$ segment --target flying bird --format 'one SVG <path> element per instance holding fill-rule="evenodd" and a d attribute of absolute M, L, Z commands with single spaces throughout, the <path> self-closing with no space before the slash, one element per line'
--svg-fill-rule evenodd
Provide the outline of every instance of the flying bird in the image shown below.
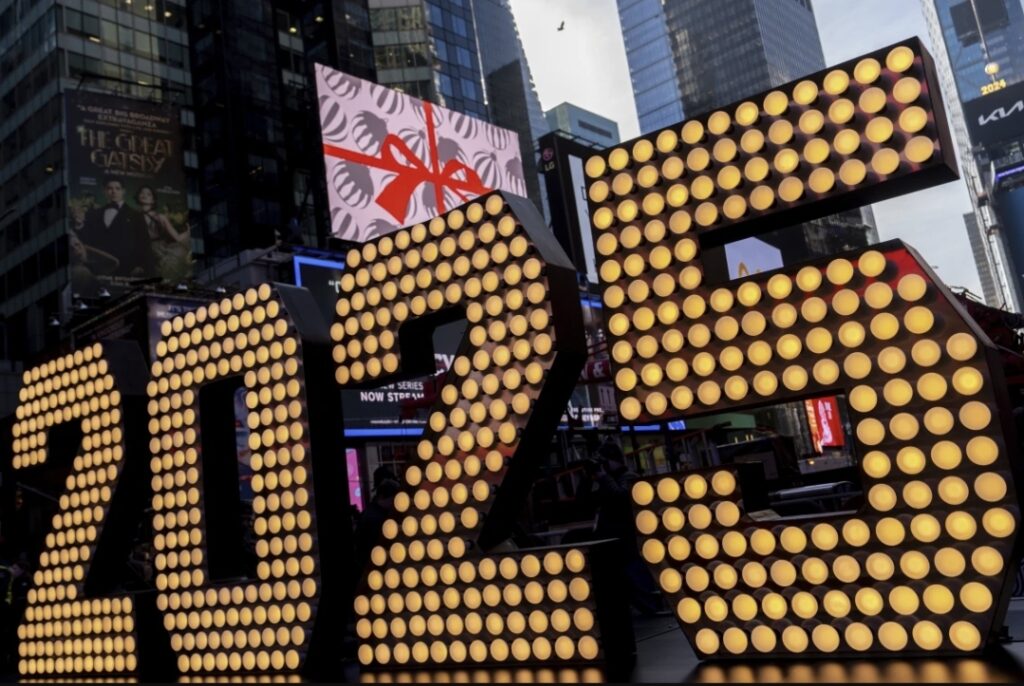
<path fill-rule="evenodd" d="M 557 29 L 557 31 L 563 31 L 565 27 L 565 21 L 563 20 Z"/>

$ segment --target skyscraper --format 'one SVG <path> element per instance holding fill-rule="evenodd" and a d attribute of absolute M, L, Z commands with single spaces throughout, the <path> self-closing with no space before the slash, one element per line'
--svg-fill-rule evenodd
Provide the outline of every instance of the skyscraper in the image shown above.
<path fill-rule="evenodd" d="M 1019 311 L 1024 302 L 1024 216 L 1013 209 L 1019 205 L 1024 177 L 1019 168 L 1024 160 L 1024 114 L 1015 107 L 1017 101 L 1024 100 L 1024 10 L 1018 0 L 922 0 L 922 8 L 936 52 L 936 62 L 960 154 L 962 172 L 971 199 L 975 220 L 965 222 L 982 285 L 993 283 L 996 290 L 985 294 L 987 304 Z"/>
<path fill-rule="evenodd" d="M 617 0 L 641 131 L 673 124 L 685 116 L 696 116 L 826 67 L 810 0 L 731 0 L 725 3 L 714 0 Z M 790 236 L 770 234 L 761 238 L 780 247 L 789 261 L 863 245 L 878 238 L 872 214 L 855 210 L 805 224 L 803 244 L 796 246 Z"/>
<path fill-rule="evenodd" d="M 540 180 L 537 164 L 537 140 L 549 130 L 535 89 L 531 72 L 508 0 L 473 0 L 477 40 L 487 95 L 490 122 L 518 132 L 528 194 L 542 209 L 547 218 L 548 212 L 545 189 Z"/>
<path fill-rule="evenodd" d="M 375 75 L 365 0 L 350 0 L 336 9 L 332 3 L 259 2 L 248 0 L 197 0 L 189 5 L 192 81 L 196 103 L 197 139 L 202 170 L 202 252 L 208 264 L 246 249 L 271 247 L 278 237 L 294 243 L 319 244 L 327 234 L 326 211 L 316 211 L 326 205 L 311 65 L 317 60 L 367 79 Z"/>
<path fill-rule="evenodd" d="M 969 212 L 962 215 L 975 263 L 978 267 L 979 277 L 982 289 L 982 296 L 985 302 L 992 305 L 1000 302 L 999 290 L 993 271 L 989 262 L 989 257 L 987 247 L 988 243 L 978 225 L 978 215 L 974 212 Z"/>
<path fill-rule="evenodd" d="M 368 0 L 377 82 L 515 131 L 518 135 L 528 193 L 538 206 L 546 209 L 536 165 L 536 140 L 544 131 L 543 116 L 511 11 L 505 0 Z"/>
<path fill-rule="evenodd" d="M 170 102 L 181 106 L 187 141 L 194 123 L 185 2 L 158 0 L 131 3 L 125 0 L 109 0 L 103 3 L 23 2 L 0 0 L 0 234 L 0 359 L 23 359 L 58 339 L 72 303 L 69 268 L 66 136 L 62 115 L 64 94 L 78 91 L 102 93 L 152 102 Z M 193 145 L 186 143 L 183 161 L 192 172 L 198 167 Z M 187 203 L 194 209 L 199 205 L 194 186 Z"/>
<path fill-rule="evenodd" d="M 455 110 L 486 119 L 487 111 L 475 31 L 472 4 L 453 0 L 426 2 L 422 0 L 368 0 L 369 14 L 377 76 L 377 82 Z"/>
<path fill-rule="evenodd" d="M 810 0 L 733 0 L 727 3 L 704 0 L 668 0 L 663 6 L 672 48 L 676 75 L 685 113 L 696 115 L 826 67 Z"/>
<path fill-rule="evenodd" d="M 684 118 L 683 100 L 680 93 L 675 60 L 662 0 L 617 0 L 620 21 L 641 133 L 674 124 Z"/>
<path fill-rule="evenodd" d="M 553 131 L 562 131 L 595 144 L 600 147 L 611 147 L 620 141 L 618 124 L 614 121 L 568 102 L 564 102 L 545 113 L 549 128 Z"/>

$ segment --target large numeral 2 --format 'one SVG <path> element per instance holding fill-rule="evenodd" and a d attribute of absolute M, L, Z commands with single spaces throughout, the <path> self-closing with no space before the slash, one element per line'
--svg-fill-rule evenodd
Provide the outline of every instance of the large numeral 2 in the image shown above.
<path fill-rule="evenodd" d="M 144 653 L 159 670 L 161 629 L 151 624 L 156 610 L 147 594 L 110 593 L 107 589 L 120 578 L 134 526 L 144 506 L 146 479 L 142 444 L 133 444 L 125 435 L 126 425 L 143 420 L 141 380 L 145 377 L 145 364 L 135 343 L 97 343 L 29 369 L 24 374 L 13 430 L 13 466 L 17 472 L 44 467 L 54 449 L 74 455 L 72 468 L 38 562 L 24 617 L 18 627 L 20 673 L 27 678 L 84 675 L 127 675 L 139 673 Z M 146 646 L 158 646 L 153 653 Z"/>
<path fill-rule="evenodd" d="M 573 271 L 550 234 L 525 228 L 539 223 L 534 209 L 517 198 L 493 195 L 430 221 L 379 239 L 350 252 L 332 329 L 337 381 L 344 386 L 379 386 L 395 375 L 433 367 L 428 334 L 438 322 L 464 315 L 470 326 L 417 449 L 419 460 L 405 471 L 406 490 L 396 498 L 394 518 L 384 523 L 382 544 L 372 550 L 370 567 L 355 603 L 360 663 L 374 668 L 425 665 L 591 661 L 601 657 L 600 637 L 613 631 L 598 615 L 607 604 L 595 603 L 593 551 L 583 547 L 487 554 L 488 549 L 510 536 L 510 520 L 522 506 L 541 455 L 546 454 L 551 435 L 580 372 L 584 354 L 580 309 Z M 618 646 L 606 640 L 603 653 L 613 653 Z"/>

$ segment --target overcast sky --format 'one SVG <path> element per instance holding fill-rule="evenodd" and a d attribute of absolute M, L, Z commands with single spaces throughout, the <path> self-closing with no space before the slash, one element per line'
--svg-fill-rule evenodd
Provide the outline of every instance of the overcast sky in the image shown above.
<path fill-rule="evenodd" d="M 623 140 L 636 136 L 639 132 L 615 0 L 510 0 L 542 106 L 548 110 L 565 100 L 617 121 Z M 919 250 L 949 286 L 965 286 L 978 295 L 982 294 L 961 215 L 971 209 L 964 182 L 955 182 L 873 205 L 882 240 L 900 238 Z M 917 34 L 930 46 L 926 25 L 917 0 L 813 0 L 826 63 L 833 64 Z M 564 19 L 566 29 L 557 32 L 557 27 Z"/>

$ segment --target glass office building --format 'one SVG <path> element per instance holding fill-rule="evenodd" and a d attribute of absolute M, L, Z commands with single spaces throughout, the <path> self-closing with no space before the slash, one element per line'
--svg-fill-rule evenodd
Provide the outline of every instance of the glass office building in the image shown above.
<path fill-rule="evenodd" d="M 617 0 L 641 131 L 674 124 L 685 116 L 696 116 L 823 68 L 825 63 L 810 0 L 733 0 L 727 3 L 710 0 Z M 805 224 L 803 241 L 794 242 L 784 231 L 763 238 L 781 248 L 787 262 L 830 253 L 835 249 L 859 247 L 878 240 L 872 211 L 855 210 Z"/>
<path fill-rule="evenodd" d="M 398 0 L 369 0 L 369 14 L 378 83 L 392 87 L 420 98 L 436 102 L 446 107 L 486 119 L 487 113 L 476 40 L 472 7 L 468 0 Z"/>
<path fill-rule="evenodd" d="M 528 196 L 548 215 L 546 192 L 539 175 L 537 161 L 537 141 L 549 128 L 538 98 L 531 73 L 508 0 L 473 0 L 473 8 L 482 69 L 486 88 L 489 118 L 492 123 L 518 132 Z"/>
<path fill-rule="evenodd" d="M 553 131 L 561 131 L 594 144 L 601 149 L 616 145 L 620 140 L 618 124 L 614 121 L 568 102 L 563 102 L 545 113 L 549 127 Z"/>
<path fill-rule="evenodd" d="M 620 21 L 641 134 L 676 123 L 684 118 L 684 109 L 676 72 L 676 64 L 662 0 L 617 0 Z"/>
<path fill-rule="evenodd" d="M 959 145 L 962 174 L 969 189 L 975 221 L 965 221 L 986 301 L 990 305 L 1019 311 L 1024 301 L 1024 239 L 1024 228 L 1019 213 L 1009 211 L 1024 184 L 1024 118 L 1016 104 L 1024 99 L 1024 9 L 1018 0 L 922 0 L 922 8 L 936 52 L 936 61 L 956 139 Z"/>
<path fill-rule="evenodd" d="M 673 49 L 675 69 L 685 112 L 696 115 L 823 68 L 825 64 L 812 9 L 808 0 L 736 0 L 726 3 L 703 0 L 671 0 L 663 5 Z"/>
<path fill-rule="evenodd" d="M 326 202 L 311 65 L 318 61 L 370 80 L 375 76 L 368 13 L 364 0 L 343 3 L 233 0 L 196 0 L 188 5 L 198 132 L 199 157 L 202 163 L 202 253 L 207 265 L 238 253 L 241 249 L 270 247 L 279 239 L 291 243 L 321 246 L 328 233 Z"/>
<path fill-rule="evenodd" d="M 0 247 L 0 360 L 22 360 L 58 340 L 74 298 L 69 285 L 69 249 L 67 235 L 67 178 L 63 94 L 74 91 L 88 91 L 155 102 L 171 102 L 181 107 L 185 140 L 184 162 L 190 173 L 189 209 L 198 210 L 194 173 L 198 166 L 195 147 L 186 5 L 175 1 L 79 0 L 0 0 Z"/>

